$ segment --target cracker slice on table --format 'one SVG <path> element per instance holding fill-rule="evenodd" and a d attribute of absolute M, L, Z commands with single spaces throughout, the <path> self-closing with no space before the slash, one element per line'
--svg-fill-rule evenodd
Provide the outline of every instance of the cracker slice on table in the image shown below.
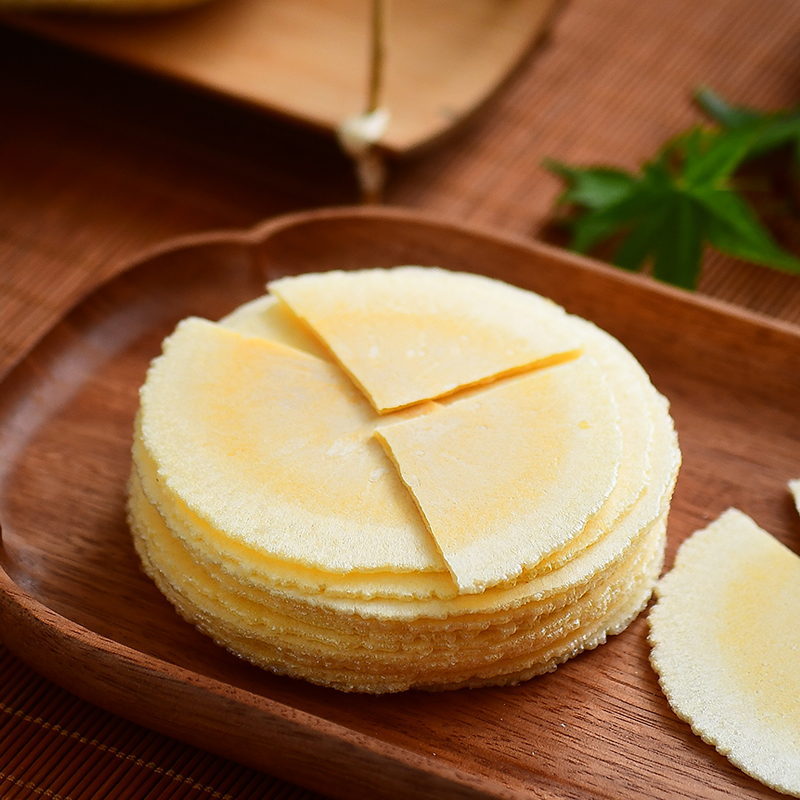
<path fill-rule="evenodd" d="M 800 798 L 800 558 L 741 512 L 731 508 L 707 528 L 692 535 L 679 549 L 673 569 L 656 586 L 657 601 L 649 615 L 652 663 L 668 701 L 678 716 L 690 723 L 693 731 L 746 773 L 774 789 Z"/>

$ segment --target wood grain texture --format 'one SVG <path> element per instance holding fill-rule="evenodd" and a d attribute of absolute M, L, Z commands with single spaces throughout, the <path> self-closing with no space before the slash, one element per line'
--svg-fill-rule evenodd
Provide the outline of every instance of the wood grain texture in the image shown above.
<path fill-rule="evenodd" d="M 800 331 L 533 244 L 487 234 L 399 210 L 344 209 L 280 218 L 250 233 L 193 236 L 153 254 L 81 302 L 4 380 L 1 404 L 0 515 L 3 525 L 0 619 L 6 643 L 45 675 L 125 717 L 336 797 L 544 797 L 549 798 L 770 796 L 770 792 L 734 769 L 673 716 L 649 667 L 644 618 L 604 646 L 518 688 L 376 697 L 346 695 L 264 673 L 231 657 L 180 620 L 140 571 L 124 523 L 124 500 L 132 422 L 140 382 L 163 337 L 180 318 L 192 312 L 214 318 L 261 291 L 266 279 L 298 271 L 418 263 L 484 272 L 546 294 L 615 334 L 641 359 L 659 389 L 670 398 L 685 457 L 670 521 L 669 558 L 682 538 L 734 504 L 796 550 L 800 526 L 784 484 L 796 471 L 800 440 L 797 392 Z"/>
<path fill-rule="evenodd" d="M 82 18 L 75 20 L 60 15 L 6 15 L 6 21 L 103 56 L 334 132 L 345 118 L 366 110 L 370 43 L 370 0 L 269 0 L 226 0 L 175 13 L 134 19 Z M 388 3 L 385 71 L 380 102 L 390 111 L 391 119 L 381 145 L 392 153 L 404 153 L 431 142 L 479 107 L 543 33 L 555 0 L 472 0 L 466 4 L 456 0 L 403 0 Z"/>

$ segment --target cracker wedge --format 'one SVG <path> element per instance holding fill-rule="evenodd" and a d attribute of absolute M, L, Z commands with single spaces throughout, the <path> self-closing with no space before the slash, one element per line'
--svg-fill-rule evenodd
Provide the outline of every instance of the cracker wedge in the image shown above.
<path fill-rule="evenodd" d="M 581 533 L 592 516 L 598 512 L 616 484 L 622 451 L 622 438 L 617 407 L 603 373 L 593 358 L 586 356 L 514 378 L 421 416 L 378 427 L 374 434 L 387 449 L 416 502 L 461 592 L 479 592 L 490 586 L 511 581 Z"/>
<path fill-rule="evenodd" d="M 290 310 L 274 296 L 264 295 L 239 307 L 225 317 L 219 320 L 219 325 L 249 336 L 279 343 L 324 360 L 331 360 L 331 354 L 306 327 L 300 324 Z"/>
<path fill-rule="evenodd" d="M 335 366 L 277 343 L 246 336 L 204 320 L 192 318 L 182 321 L 166 343 L 164 354 L 155 361 L 141 393 L 141 439 L 168 491 L 210 527 L 257 551 L 286 561 L 336 572 L 388 570 L 431 570 L 443 565 L 414 505 L 378 442 L 372 440 L 375 412 Z"/>
<path fill-rule="evenodd" d="M 692 535 L 680 548 L 674 567 L 656 586 L 657 602 L 649 614 L 651 659 L 667 699 L 678 716 L 690 723 L 694 732 L 749 775 L 778 791 L 800 797 L 800 558 L 739 511 L 731 508 L 709 527 Z"/>
<path fill-rule="evenodd" d="M 580 351 L 580 340 L 564 323 L 564 309 L 537 295 L 485 277 L 430 268 L 407 266 L 388 270 L 336 271 L 280 279 L 269 284 L 269 291 L 279 298 L 319 337 L 380 413 L 445 396 L 465 387 L 484 383 L 505 375 L 573 357 Z"/>

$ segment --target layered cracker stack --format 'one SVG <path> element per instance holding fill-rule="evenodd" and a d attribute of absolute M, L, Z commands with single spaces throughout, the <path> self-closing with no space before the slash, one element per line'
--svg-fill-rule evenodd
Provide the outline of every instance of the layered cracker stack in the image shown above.
<path fill-rule="evenodd" d="M 287 277 L 269 284 L 269 293 L 216 323 L 192 317 L 180 323 L 149 370 L 136 423 L 128 517 L 145 570 L 182 615 L 231 651 L 268 669 L 343 690 L 375 693 L 512 684 L 545 672 L 626 627 L 646 604 L 662 567 L 666 520 L 680 457 L 668 407 L 633 356 L 611 336 L 535 294 L 483 277 L 420 266 Z"/>

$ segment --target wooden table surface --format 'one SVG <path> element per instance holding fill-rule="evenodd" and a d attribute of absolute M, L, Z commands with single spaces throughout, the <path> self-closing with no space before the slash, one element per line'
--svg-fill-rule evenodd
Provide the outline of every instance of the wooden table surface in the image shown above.
<path fill-rule="evenodd" d="M 83 293 L 123 268 L 148 247 L 175 236 L 211 229 L 245 228 L 284 212 L 357 202 L 357 191 L 351 166 L 331 137 L 208 95 L 86 56 L 0 24 L 0 374 L 22 355 Z M 771 110 L 800 102 L 800 6 L 793 0 L 703 0 L 566 0 L 555 19 L 549 36 L 476 116 L 432 149 L 391 164 L 386 202 L 511 233 L 544 238 L 559 183 L 540 166 L 548 155 L 573 163 L 603 162 L 633 168 L 651 155 L 664 140 L 702 118 L 689 100 L 693 87 L 706 83 L 733 101 Z M 310 798 L 319 796 L 130 724 L 65 693 L 34 673 L 0 645 L 0 797 L 157 797 Z M 699 291 L 800 326 L 800 279 L 709 254 Z M 796 228 L 779 231 L 786 245 L 800 251 Z"/>

